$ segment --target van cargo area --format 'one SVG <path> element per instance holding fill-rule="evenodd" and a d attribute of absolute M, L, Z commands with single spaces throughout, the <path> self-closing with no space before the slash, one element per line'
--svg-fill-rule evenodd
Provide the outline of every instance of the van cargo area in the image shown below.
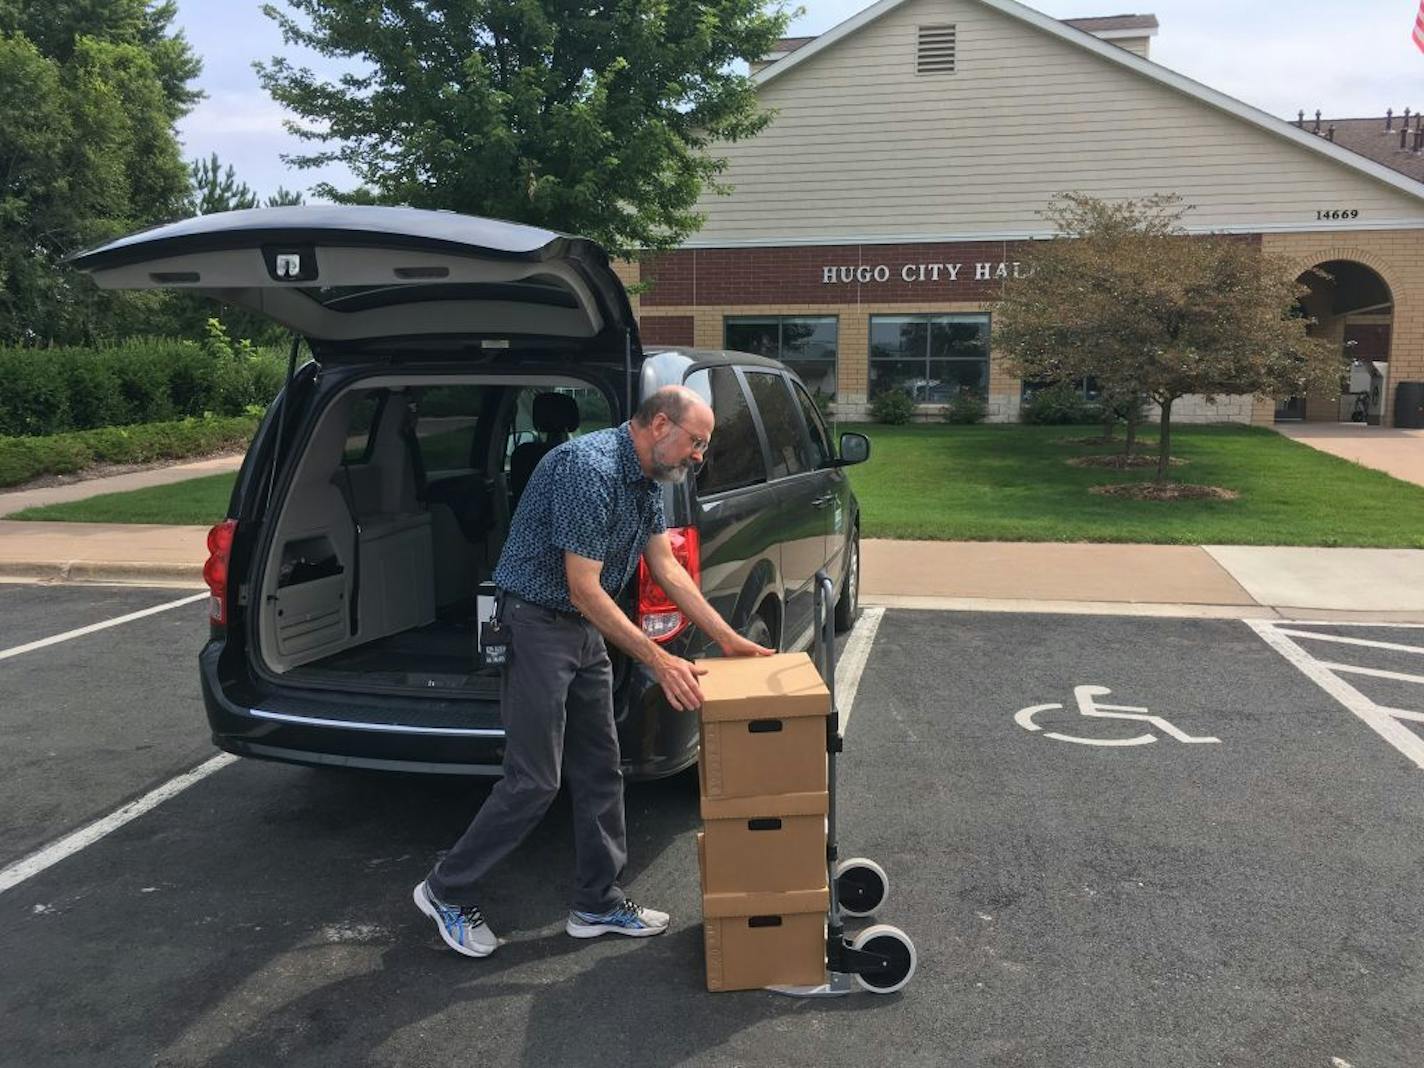
<path fill-rule="evenodd" d="M 478 623 L 493 610 L 491 578 L 520 494 L 545 452 L 571 436 L 611 425 L 609 398 L 588 382 L 569 377 L 383 374 L 360 379 L 334 397 L 294 442 L 298 458 L 282 498 L 270 512 L 277 517 L 270 540 L 259 546 L 260 564 L 253 576 L 250 649 L 258 670 L 282 685 L 493 697 L 498 693 L 498 667 L 484 665 L 478 647 Z"/>

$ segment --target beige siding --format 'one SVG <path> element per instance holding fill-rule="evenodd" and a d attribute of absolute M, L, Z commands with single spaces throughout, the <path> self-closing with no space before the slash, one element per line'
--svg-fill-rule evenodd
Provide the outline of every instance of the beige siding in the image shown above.
<path fill-rule="evenodd" d="M 1424 225 L 1424 203 L 1369 177 L 973 0 L 912 0 L 763 85 L 760 96 L 778 117 L 758 138 L 716 149 L 731 161 L 723 180 L 735 187 L 731 197 L 706 196 L 707 224 L 689 245 L 790 240 L 1021 236 L 1044 229 L 1036 214 L 1055 192 L 1078 190 L 1109 198 L 1175 191 L 1196 207 L 1187 220 L 1194 228 L 1289 229 L 1318 226 L 1317 210 L 1358 209 L 1360 226 Z M 915 75 L 916 27 L 944 22 L 957 25 L 957 73 L 950 75 Z"/>

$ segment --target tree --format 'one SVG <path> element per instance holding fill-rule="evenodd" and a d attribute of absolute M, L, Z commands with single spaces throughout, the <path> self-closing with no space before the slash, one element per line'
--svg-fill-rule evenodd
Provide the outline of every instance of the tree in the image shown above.
<path fill-rule="evenodd" d="M 235 170 L 230 163 L 223 169 L 217 153 L 213 152 L 208 158 L 193 160 L 189 165 L 189 174 L 192 187 L 191 214 L 204 215 L 230 211 L 255 208 L 259 205 L 259 198 L 246 183 L 238 180 Z"/>
<path fill-rule="evenodd" d="M 288 160 L 302 169 L 343 162 L 364 186 L 344 192 L 322 182 L 314 192 L 337 202 L 376 201 L 494 216 L 591 236 L 618 253 L 672 247 L 702 224 L 694 204 L 726 165 L 707 150 L 714 142 L 752 137 L 768 123 L 749 77 L 734 70 L 732 64 L 768 54 L 789 21 L 785 10 L 764 10 L 765 0 L 603 0 L 448 0 L 440 5 L 368 0 L 286 0 L 292 14 L 264 6 L 288 42 L 360 67 L 332 84 L 278 56 L 256 69 L 272 97 L 301 118 L 287 127 L 322 150 Z"/>
<path fill-rule="evenodd" d="M 0 0 L 0 279 L 0 343 L 75 342 L 147 328 L 162 300 L 151 294 L 100 293 L 61 263 L 65 255 L 89 244 L 181 215 L 189 187 L 172 125 L 199 96 L 186 85 L 200 67 L 181 35 L 166 33 L 175 10 L 172 4 L 150 5 L 139 0 L 56 0 L 52 3 Z"/>
<path fill-rule="evenodd" d="M 1308 335 L 1309 321 L 1294 310 L 1306 290 L 1288 261 L 1265 253 L 1249 240 L 1224 235 L 1188 236 L 1180 222 L 1187 209 L 1171 194 L 1113 203 L 1074 193 L 1055 197 L 1045 214 L 1055 225 L 1057 236 L 1031 250 L 1031 276 L 1009 282 L 996 309 L 996 343 L 1017 373 L 1028 378 L 1058 380 L 1096 376 L 1106 395 L 1119 400 L 1144 396 L 1161 409 L 1156 481 L 1168 480 L 1172 403 L 1189 393 L 1214 398 L 1232 394 L 1289 395 L 1337 386 L 1344 362 L 1331 345 Z"/>

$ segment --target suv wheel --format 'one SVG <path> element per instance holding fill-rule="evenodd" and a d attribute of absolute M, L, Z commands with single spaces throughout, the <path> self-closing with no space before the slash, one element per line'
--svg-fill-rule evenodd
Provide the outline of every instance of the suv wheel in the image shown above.
<path fill-rule="evenodd" d="M 751 617 L 741 631 L 742 635 L 748 639 L 760 645 L 770 648 L 778 648 L 766 619 L 759 614 Z"/>
<path fill-rule="evenodd" d="M 856 530 L 849 544 L 846 571 L 836 604 L 834 621 L 836 631 L 843 633 L 852 628 L 859 614 L 858 602 L 860 561 L 859 554 L 859 534 Z"/>

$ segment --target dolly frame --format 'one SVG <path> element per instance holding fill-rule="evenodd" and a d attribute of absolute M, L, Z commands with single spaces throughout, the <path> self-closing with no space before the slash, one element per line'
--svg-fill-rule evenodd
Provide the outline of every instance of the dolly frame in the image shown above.
<path fill-rule="evenodd" d="M 855 975 L 871 975 L 892 968 L 890 957 L 855 948 L 845 936 L 836 878 L 836 867 L 839 859 L 837 829 L 837 758 L 844 748 L 836 697 L 836 660 L 833 581 L 825 570 L 818 570 L 815 577 L 815 636 L 814 659 L 830 694 L 830 705 L 826 718 L 826 733 L 828 788 L 827 835 L 827 884 L 830 900 L 827 921 L 826 953 L 827 982 L 811 986 L 775 986 L 766 988 L 774 992 L 799 997 L 832 997 L 853 993 L 857 988 Z"/>

